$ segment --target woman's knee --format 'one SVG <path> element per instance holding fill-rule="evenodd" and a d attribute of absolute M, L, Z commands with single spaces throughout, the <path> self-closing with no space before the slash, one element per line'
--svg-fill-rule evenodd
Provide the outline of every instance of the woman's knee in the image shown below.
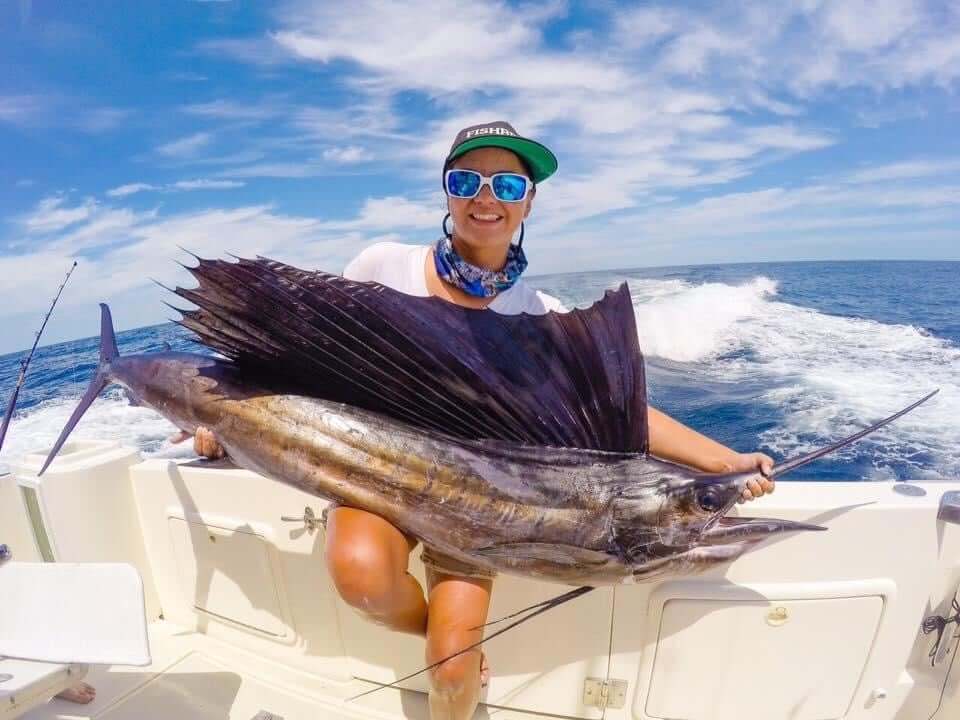
<path fill-rule="evenodd" d="M 430 679 L 433 690 L 449 698 L 456 697 L 470 687 L 479 687 L 479 677 L 481 665 L 481 652 L 478 648 L 474 648 L 447 660 L 430 671 Z M 437 652 L 428 654 L 428 664 L 432 664 L 446 657 L 471 644 L 474 640 L 464 642 L 458 646 L 449 646 L 449 651 L 444 653 Z M 437 655 L 431 660 L 430 654 Z"/>
<path fill-rule="evenodd" d="M 394 528 L 382 528 L 379 523 L 387 524 L 382 519 L 372 520 L 356 515 L 359 511 L 344 513 L 345 508 L 337 508 L 328 519 L 328 532 L 325 552 L 327 566 L 334 584 L 344 601 L 355 608 L 373 615 L 388 614 L 392 608 L 398 586 L 406 572 L 406 555 L 409 551 L 404 536 Z"/>
<path fill-rule="evenodd" d="M 427 638 L 427 664 L 431 665 L 446 658 L 451 658 L 431 670 L 430 677 L 432 686 L 435 691 L 449 697 L 455 697 L 466 690 L 478 688 L 482 654 L 479 648 L 462 651 L 482 639 L 482 631 L 475 629 L 485 623 L 493 585 L 490 579 L 461 577 L 435 572 L 430 572 L 430 605 Z"/>
<path fill-rule="evenodd" d="M 348 547 L 335 549 L 327 552 L 326 559 L 330 575 L 338 592 L 345 602 L 358 609 L 377 614 L 388 611 L 396 574 L 391 564 L 376 548 L 355 545 Z"/>

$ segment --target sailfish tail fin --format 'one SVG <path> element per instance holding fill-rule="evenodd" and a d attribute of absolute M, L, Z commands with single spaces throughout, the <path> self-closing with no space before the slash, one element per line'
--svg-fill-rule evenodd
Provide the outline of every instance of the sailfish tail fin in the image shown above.
<path fill-rule="evenodd" d="M 56 456 L 83 415 L 106 386 L 111 383 L 110 370 L 110 363 L 119 356 L 111 314 L 108 306 L 101 303 L 100 361 L 96 372 L 79 404 L 74 411 L 48 455 L 38 475 L 43 475 Z"/>

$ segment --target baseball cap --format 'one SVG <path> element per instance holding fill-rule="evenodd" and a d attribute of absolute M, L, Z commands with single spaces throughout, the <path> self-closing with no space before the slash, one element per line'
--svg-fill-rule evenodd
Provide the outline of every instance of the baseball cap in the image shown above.
<path fill-rule="evenodd" d="M 543 181 L 557 170 L 558 164 L 556 157 L 549 149 L 540 143 L 523 137 L 508 123 L 503 120 L 466 127 L 459 132 L 444 163 L 444 170 L 458 157 L 474 149 L 482 147 L 501 147 L 513 152 L 526 162 L 532 174 L 532 180 L 536 183 Z"/>

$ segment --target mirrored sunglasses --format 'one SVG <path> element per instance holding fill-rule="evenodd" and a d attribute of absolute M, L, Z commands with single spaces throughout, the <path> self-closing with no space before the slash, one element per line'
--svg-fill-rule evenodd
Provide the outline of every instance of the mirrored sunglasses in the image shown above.
<path fill-rule="evenodd" d="M 489 185 L 494 196 L 499 200 L 505 202 L 519 202 L 525 199 L 528 193 L 531 181 L 523 175 L 515 173 L 497 173 L 491 176 L 485 176 L 476 171 L 464 169 L 449 169 L 445 174 L 444 188 L 449 196 L 465 199 L 476 197 L 484 185 Z"/>

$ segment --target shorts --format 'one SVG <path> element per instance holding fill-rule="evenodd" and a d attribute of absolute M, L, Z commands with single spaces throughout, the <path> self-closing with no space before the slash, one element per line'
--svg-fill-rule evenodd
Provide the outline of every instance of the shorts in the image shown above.
<path fill-rule="evenodd" d="M 445 574 L 455 576 L 482 579 L 493 579 L 496 575 L 495 571 L 475 566 L 453 558 L 427 546 L 423 545 L 420 557 L 424 567 Z"/>

